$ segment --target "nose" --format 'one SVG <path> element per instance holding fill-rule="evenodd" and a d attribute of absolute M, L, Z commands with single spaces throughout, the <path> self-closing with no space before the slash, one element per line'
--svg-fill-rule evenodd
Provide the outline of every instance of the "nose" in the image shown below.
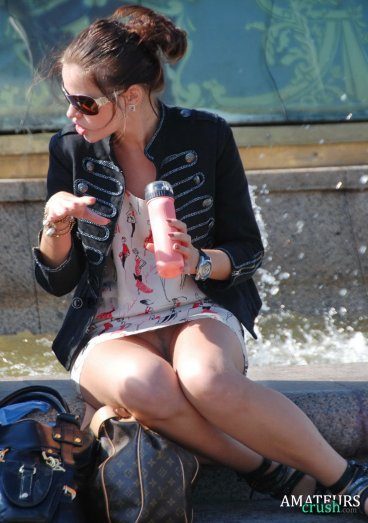
<path fill-rule="evenodd" d="M 79 118 L 81 115 L 81 113 L 74 107 L 70 104 L 69 103 L 68 109 L 66 113 L 67 118 L 71 119 L 75 117 L 75 118 Z"/>

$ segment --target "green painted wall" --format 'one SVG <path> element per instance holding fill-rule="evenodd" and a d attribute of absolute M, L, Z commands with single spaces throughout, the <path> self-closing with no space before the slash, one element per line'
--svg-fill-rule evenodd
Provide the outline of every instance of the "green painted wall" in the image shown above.
<path fill-rule="evenodd" d="M 152 0 L 139 3 L 156 9 L 167 15 L 188 32 L 190 44 L 186 57 L 175 67 L 167 69 L 168 86 L 164 98 L 168 103 L 214 110 L 224 116 L 232 123 L 296 122 L 366 120 L 368 115 L 368 0 Z M 107 15 L 125 2 L 113 0 L 0 0 L 0 131 L 52 129 L 60 127 L 64 121 L 65 104 L 62 99 L 54 96 L 46 84 L 39 84 L 31 88 L 33 73 L 40 61 L 54 49 L 63 45 L 75 34 L 93 20 Z"/>

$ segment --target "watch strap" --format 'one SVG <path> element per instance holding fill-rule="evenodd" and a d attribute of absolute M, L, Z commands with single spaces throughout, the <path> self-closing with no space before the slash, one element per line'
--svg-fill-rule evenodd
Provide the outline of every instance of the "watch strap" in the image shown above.
<path fill-rule="evenodd" d="M 201 248 L 197 248 L 199 256 L 197 264 L 195 268 L 197 274 L 197 272 L 201 262 L 201 260 L 204 256 L 205 254 Z"/>
<path fill-rule="evenodd" d="M 210 273 L 204 277 L 201 274 L 201 268 L 203 264 L 207 263 L 209 264 L 211 269 L 212 269 L 212 261 L 209 255 L 206 253 L 200 248 L 198 248 L 199 256 L 198 262 L 196 268 L 195 280 L 199 280 L 203 281 L 205 280 L 209 277 Z"/>

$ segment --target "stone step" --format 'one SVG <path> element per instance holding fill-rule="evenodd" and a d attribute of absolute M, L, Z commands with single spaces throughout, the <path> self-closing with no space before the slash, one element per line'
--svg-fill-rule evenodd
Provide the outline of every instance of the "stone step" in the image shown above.
<path fill-rule="evenodd" d="M 194 491 L 194 523 L 237 523 L 250 521 L 283 523 L 288 522 L 302 522 L 306 521 L 320 523 L 322 515 L 328 515 L 328 522 L 345 523 L 355 521 L 366 520 L 364 516 L 359 514 L 354 507 L 342 509 L 335 508 L 333 513 L 316 513 L 316 508 L 312 509 L 305 507 L 303 512 L 301 507 L 288 507 L 285 502 L 273 499 L 268 495 L 256 493 L 252 494 L 246 483 L 238 480 L 235 472 L 224 467 L 202 466 L 199 478 Z M 361 457 L 362 461 L 367 461 L 367 457 Z M 325 508 L 319 507 L 320 512 Z M 311 513 L 306 511 L 315 510 Z"/>
<path fill-rule="evenodd" d="M 251 379 L 284 394 L 299 406 L 312 420 L 322 434 L 337 451 L 347 457 L 368 453 L 368 363 L 334 364 L 267 367 L 251 367 L 248 374 Z M 76 392 L 75 384 L 69 379 L 67 374 L 57 376 L 37 376 L 22 378 L 0 378 L 0 398 L 9 392 L 23 386 L 38 383 L 42 383 L 57 388 L 67 399 L 72 410 L 83 415 L 83 405 Z"/>
<path fill-rule="evenodd" d="M 357 523 L 361 521 L 367 521 L 365 516 L 357 513 L 345 512 L 347 513 L 339 512 L 325 514 L 321 513 L 317 514 L 303 513 L 301 509 L 280 507 L 280 502 L 273 500 L 258 500 L 245 503 L 237 502 L 203 504 L 199 506 L 195 506 L 194 515 L 194 523 L 247 523 L 251 522 L 266 523 L 321 523 L 321 521 L 326 521 L 326 523 Z M 325 519 L 324 520 L 324 516 L 329 516 Z"/>
<path fill-rule="evenodd" d="M 313 365 L 313 366 L 254 368 L 249 373 L 252 379 L 283 393 L 296 403 L 310 417 L 327 440 L 341 453 L 346 457 L 368 455 L 368 439 L 367 435 L 368 419 L 368 364 Z M 234 471 L 223 466 L 202 466 L 194 494 L 195 512 L 195 523 L 208 522 L 212 523 L 253 521 L 268 522 L 300 521 L 307 516 L 298 508 L 294 510 L 280 506 L 280 502 L 264 495 L 257 494 L 250 500 L 250 492 L 245 483 L 239 481 Z M 4 377 L 0 382 L 0 398 L 14 390 L 27 385 L 42 384 L 56 388 L 67 400 L 73 412 L 83 414 L 83 405 L 76 392 L 74 383 L 63 375 L 51 379 L 43 377 L 20 378 L 14 379 Z M 353 520 L 350 513 L 329 514 L 329 521 L 338 521 L 342 523 Z M 320 521 L 321 514 L 308 514 L 308 522 Z M 359 521 L 359 516 L 354 514 L 354 521 Z"/>

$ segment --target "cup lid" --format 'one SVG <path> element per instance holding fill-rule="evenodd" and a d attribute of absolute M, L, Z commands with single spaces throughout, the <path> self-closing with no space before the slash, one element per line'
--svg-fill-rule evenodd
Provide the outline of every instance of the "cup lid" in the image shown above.
<path fill-rule="evenodd" d="M 145 200 L 148 201 L 153 198 L 163 196 L 170 197 L 174 197 L 173 189 L 170 183 L 166 181 L 161 180 L 157 180 L 148 184 L 145 189 Z"/>

